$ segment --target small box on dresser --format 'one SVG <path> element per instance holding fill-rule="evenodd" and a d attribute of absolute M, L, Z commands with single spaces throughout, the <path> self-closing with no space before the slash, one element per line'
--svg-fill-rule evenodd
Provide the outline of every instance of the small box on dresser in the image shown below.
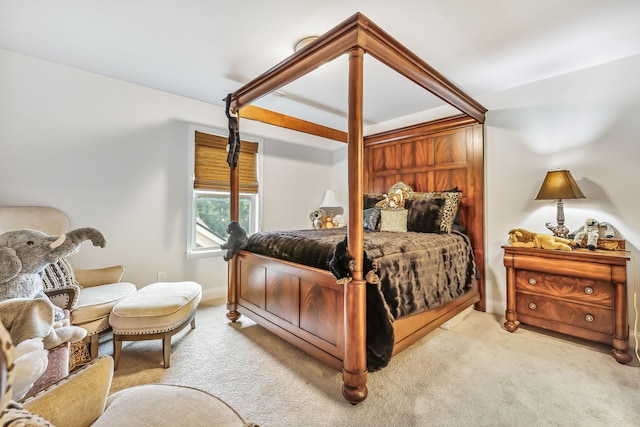
<path fill-rule="evenodd" d="M 612 345 L 611 356 L 620 363 L 629 363 L 632 359 L 629 352 L 626 265 L 630 257 L 623 251 L 592 251 L 581 249 L 570 251 L 521 248 L 503 245 L 507 282 L 507 303 L 505 328 L 510 332 L 517 330 L 519 322 L 593 341 Z"/>

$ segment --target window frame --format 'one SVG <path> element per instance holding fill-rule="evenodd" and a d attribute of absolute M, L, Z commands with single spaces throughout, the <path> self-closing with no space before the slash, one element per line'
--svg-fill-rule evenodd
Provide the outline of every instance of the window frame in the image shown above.
<path fill-rule="evenodd" d="M 186 254 L 187 259 L 207 257 L 221 257 L 227 251 L 218 247 L 196 248 L 196 216 L 197 210 L 196 206 L 198 194 L 204 194 L 208 193 L 217 194 L 230 194 L 230 192 L 201 190 L 194 188 L 195 174 L 195 133 L 200 132 L 228 138 L 228 129 L 223 129 L 193 124 L 189 126 L 188 145 L 188 196 Z M 256 163 L 258 183 L 258 193 L 240 193 L 241 197 L 254 197 L 251 209 L 253 217 L 253 224 L 256 232 L 260 231 L 262 223 L 262 166 L 263 138 L 248 134 L 241 133 L 241 139 L 258 143 L 258 150 Z"/>

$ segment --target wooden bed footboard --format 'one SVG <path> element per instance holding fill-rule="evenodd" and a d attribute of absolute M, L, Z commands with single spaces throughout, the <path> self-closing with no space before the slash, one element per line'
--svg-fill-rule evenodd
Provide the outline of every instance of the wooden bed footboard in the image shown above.
<path fill-rule="evenodd" d="M 267 329 L 332 367 L 341 369 L 344 347 L 344 287 L 336 283 L 335 277 L 329 272 L 243 251 L 237 257 L 236 291 L 237 295 L 237 310 Z"/>
<path fill-rule="evenodd" d="M 342 370 L 345 345 L 344 285 L 337 284 L 335 278 L 330 272 L 247 252 L 242 250 L 236 257 L 236 276 L 235 290 L 237 311 L 314 357 L 337 370 Z M 393 354 L 397 354 L 468 307 L 478 301 L 479 295 L 475 280 L 473 289 L 460 297 L 434 309 L 394 321 L 395 344 Z"/>

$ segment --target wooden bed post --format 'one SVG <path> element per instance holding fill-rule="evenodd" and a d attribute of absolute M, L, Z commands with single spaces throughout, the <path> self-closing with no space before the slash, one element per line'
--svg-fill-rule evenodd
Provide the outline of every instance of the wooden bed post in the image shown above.
<path fill-rule="evenodd" d="M 342 374 L 343 380 L 342 394 L 351 404 L 356 404 L 366 399 L 368 392 L 366 384 L 367 380 L 366 343 L 366 282 L 363 277 L 363 226 L 362 222 L 363 194 L 363 156 L 364 148 L 363 125 L 363 69 L 364 49 L 355 48 L 349 51 L 348 144 L 348 164 L 349 204 L 348 247 L 350 255 L 356 262 L 351 281 L 344 286 L 344 324 L 345 342 Z"/>
<path fill-rule="evenodd" d="M 234 256 L 228 263 L 228 285 L 227 318 L 233 322 L 237 321 L 241 315 L 237 310 L 238 295 L 237 292 L 238 286 L 237 269 L 238 257 Z M 239 165 L 230 165 L 230 221 L 239 221 Z"/>

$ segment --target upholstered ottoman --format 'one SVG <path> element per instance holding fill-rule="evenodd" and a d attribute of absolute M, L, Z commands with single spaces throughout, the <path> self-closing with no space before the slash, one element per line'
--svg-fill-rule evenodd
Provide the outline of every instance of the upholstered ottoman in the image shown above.
<path fill-rule="evenodd" d="M 202 297 L 202 288 L 197 282 L 169 282 L 155 283 L 142 288 L 132 295 L 117 303 L 110 314 L 109 321 L 113 331 L 114 355 L 114 369 L 117 369 L 123 341 L 133 341 L 159 339 L 163 339 L 163 359 L 165 369 L 170 366 L 171 337 L 191 323 L 191 327 L 195 329 L 195 322 L 196 308 Z"/>
<path fill-rule="evenodd" d="M 199 389 L 175 385 L 159 384 L 146 384 L 128 388 L 114 393 L 108 398 L 105 411 L 91 427 L 132 425 L 141 426 L 182 426 L 258 427 L 255 423 L 246 423 L 236 410 L 217 397 Z"/>

